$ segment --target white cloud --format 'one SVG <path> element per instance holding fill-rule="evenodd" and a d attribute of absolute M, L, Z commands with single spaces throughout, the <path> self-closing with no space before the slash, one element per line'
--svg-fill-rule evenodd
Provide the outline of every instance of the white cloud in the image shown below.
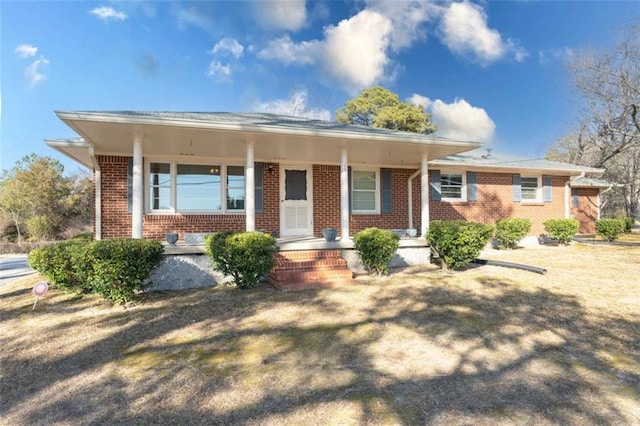
<path fill-rule="evenodd" d="M 291 99 L 282 99 L 264 102 L 259 102 L 254 105 L 254 110 L 258 112 L 267 112 L 282 115 L 294 116 L 327 121 L 331 119 L 331 114 L 328 110 L 320 108 L 308 108 L 308 94 L 306 90 L 298 90 L 292 94 Z"/>
<path fill-rule="evenodd" d="M 203 30 L 209 33 L 213 33 L 215 29 L 215 22 L 210 16 L 214 12 L 208 9 L 214 5 L 214 3 L 199 2 L 188 8 L 176 6 L 175 13 L 177 20 L 178 29 L 184 29 L 190 26 L 194 26 Z"/>
<path fill-rule="evenodd" d="M 263 28 L 271 30 L 276 30 L 297 31 L 305 25 L 307 19 L 306 6 L 305 0 L 261 0 L 254 3 L 255 11 L 255 17 L 257 21 Z"/>
<path fill-rule="evenodd" d="M 30 87 L 34 87 L 44 81 L 46 77 L 43 73 L 42 68 L 46 67 L 50 63 L 43 55 L 40 58 L 36 60 L 27 67 L 25 71 L 25 75 Z"/>
<path fill-rule="evenodd" d="M 391 46 L 395 51 L 411 45 L 416 41 L 426 38 L 426 28 L 425 24 L 438 15 L 439 9 L 430 2 L 426 1 L 409 0 L 405 1 L 391 0 L 365 0 L 368 9 L 380 13 L 388 18 L 392 23 L 392 30 L 390 36 L 391 42 Z"/>
<path fill-rule="evenodd" d="M 231 82 L 232 69 L 230 64 L 223 64 L 219 62 L 214 60 L 210 64 L 207 71 L 207 76 L 219 82 Z"/>
<path fill-rule="evenodd" d="M 244 48 L 236 39 L 232 38 L 223 38 L 214 46 L 210 53 L 215 55 L 218 54 L 230 54 L 236 59 L 242 56 Z"/>
<path fill-rule="evenodd" d="M 314 65 L 319 65 L 326 76 L 332 79 L 349 91 L 354 92 L 374 84 L 388 77 L 387 72 L 390 65 L 390 60 L 387 53 L 390 45 L 391 21 L 382 14 L 368 10 L 364 10 L 349 19 L 341 21 L 338 25 L 325 28 L 325 39 L 306 41 L 296 43 L 287 35 L 271 41 L 259 54 L 260 58 L 277 60 L 285 64 Z"/>
<path fill-rule="evenodd" d="M 14 51 L 19 57 L 24 58 L 32 57 L 36 55 L 38 50 L 38 47 L 28 44 L 22 44 L 17 47 Z"/>
<path fill-rule="evenodd" d="M 407 101 L 421 106 L 428 112 L 432 114 L 432 120 L 438 127 L 435 135 L 452 139 L 485 142 L 490 142 L 493 138 L 495 134 L 495 123 L 483 108 L 475 107 L 470 104 L 464 99 L 457 99 L 452 103 L 447 103 L 439 99 L 432 101 L 427 97 L 417 94 L 413 94 Z"/>
<path fill-rule="evenodd" d="M 113 20 L 125 21 L 128 17 L 124 12 L 118 11 L 111 7 L 103 6 L 101 7 L 97 7 L 91 10 L 90 13 L 96 16 L 104 21 Z"/>
<path fill-rule="evenodd" d="M 372 85 L 384 79 L 386 67 L 391 63 L 387 53 L 390 43 L 390 34 L 392 30 L 392 25 L 390 20 L 382 14 L 368 10 L 364 10 L 347 20 L 343 20 L 335 27 L 328 27 L 325 31 L 326 40 L 323 66 L 327 73 L 350 91 L 355 91 Z"/>
<path fill-rule="evenodd" d="M 271 60 L 277 60 L 287 65 L 294 64 L 298 64 L 305 65 L 314 64 L 319 61 L 322 54 L 322 42 L 315 40 L 295 43 L 288 34 L 279 38 L 270 41 L 265 48 L 258 53 L 259 58 Z"/>
<path fill-rule="evenodd" d="M 489 28 L 487 24 L 487 16 L 484 10 L 478 5 L 466 1 L 454 3 L 443 9 L 438 35 L 442 42 L 454 53 L 485 66 L 503 58 L 508 54 L 512 54 L 517 61 L 523 61 L 528 54 L 525 49 L 516 45 L 511 39 L 505 41 L 497 30 Z"/>
<path fill-rule="evenodd" d="M 541 50 L 538 53 L 539 61 L 540 65 L 545 65 L 549 64 L 553 60 L 566 60 L 571 58 L 575 53 L 574 49 L 567 47 L 557 48 Z"/>

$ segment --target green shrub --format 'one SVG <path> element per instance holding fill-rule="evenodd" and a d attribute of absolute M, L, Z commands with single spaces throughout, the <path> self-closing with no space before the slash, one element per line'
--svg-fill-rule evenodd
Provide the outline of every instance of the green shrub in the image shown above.
<path fill-rule="evenodd" d="M 42 215 L 37 215 L 28 218 L 25 222 L 25 226 L 28 234 L 31 241 L 40 241 L 47 240 L 52 238 L 54 233 L 53 229 L 53 225 L 49 217 Z"/>
<path fill-rule="evenodd" d="M 632 227 L 634 226 L 635 222 L 634 218 L 630 217 L 625 217 L 621 219 L 624 221 L 625 225 L 625 233 L 631 233 L 632 231 Z"/>
<path fill-rule="evenodd" d="M 621 234 L 625 232 L 626 224 L 625 218 L 621 218 L 617 219 L 601 219 L 596 221 L 596 232 L 608 241 L 615 241 L 619 236 Z"/>
<path fill-rule="evenodd" d="M 261 278 L 271 270 L 276 265 L 276 256 L 278 249 L 275 238 L 263 232 L 254 231 L 240 233 L 224 232 L 214 233 L 206 237 L 205 244 L 207 253 L 211 258 L 215 269 L 226 275 L 230 275 L 239 288 L 246 289 L 257 286 Z"/>
<path fill-rule="evenodd" d="M 388 273 L 388 266 L 399 246 L 399 236 L 395 233 L 389 230 L 372 227 L 360 231 L 354 235 L 354 247 L 360 256 L 364 264 L 370 272 L 375 275 L 382 275 Z"/>
<path fill-rule="evenodd" d="M 94 292 L 115 303 L 124 303 L 132 300 L 136 292 L 145 290 L 152 284 L 148 279 L 151 272 L 162 260 L 164 250 L 160 242 L 141 239 L 127 239 L 123 238 L 89 242 L 83 259 L 86 265 L 90 265 L 91 271 L 89 277 L 89 285 Z"/>
<path fill-rule="evenodd" d="M 575 219 L 549 219 L 543 223 L 545 229 L 551 238 L 558 240 L 558 242 L 567 245 L 578 232 L 579 226 L 579 222 Z"/>
<path fill-rule="evenodd" d="M 432 221 L 431 223 L 426 238 L 430 245 L 432 252 L 442 260 L 445 269 L 459 269 L 477 258 L 478 255 L 488 242 L 493 230 L 493 226 L 474 222 L 469 222 L 457 220 Z"/>
<path fill-rule="evenodd" d="M 147 279 L 152 269 L 162 260 L 163 250 L 161 243 L 147 240 L 119 239 L 99 241 L 92 241 L 85 239 L 72 239 L 33 250 L 28 257 L 28 264 L 50 280 L 52 284 L 66 291 L 83 293 L 94 292 L 113 302 L 123 303 L 132 299 L 136 291 L 145 289 L 151 284 Z"/>
<path fill-rule="evenodd" d="M 495 237 L 500 246 L 510 249 L 517 247 L 518 242 L 530 232 L 531 228 L 531 222 L 529 219 L 521 218 L 504 218 L 506 219 L 501 219 L 496 222 L 495 233 Z"/>
<path fill-rule="evenodd" d="M 55 286 L 66 291 L 84 293 L 90 292 L 90 288 L 88 283 L 89 267 L 83 263 L 82 259 L 86 251 L 86 242 L 78 240 L 69 240 L 52 244 L 32 250 L 28 256 L 28 262 L 31 268 L 35 269 L 48 279 Z"/>

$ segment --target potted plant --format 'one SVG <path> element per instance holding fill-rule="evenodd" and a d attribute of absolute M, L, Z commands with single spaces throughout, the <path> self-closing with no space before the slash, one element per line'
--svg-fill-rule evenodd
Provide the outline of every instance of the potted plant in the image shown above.
<path fill-rule="evenodd" d="M 168 244 L 171 245 L 175 245 L 178 240 L 178 235 L 180 235 L 176 232 L 170 232 L 165 234 L 165 238 Z"/>
<path fill-rule="evenodd" d="M 322 230 L 323 236 L 327 242 L 332 242 L 336 240 L 337 234 L 337 228 L 323 228 Z"/>

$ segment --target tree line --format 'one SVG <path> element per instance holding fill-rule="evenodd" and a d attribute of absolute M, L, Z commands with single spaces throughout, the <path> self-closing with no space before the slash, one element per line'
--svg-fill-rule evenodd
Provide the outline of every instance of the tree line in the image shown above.
<path fill-rule="evenodd" d="M 77 233 L 89 231 L 93 220 L 93 183 L 89 173 L 81 173 L 65 176 L 64 167 L 59 161 L 47 156 L 40 156 L 34 153 L 21 158 L 10 170 L 3 171 L 0 177 L 0 240 L 20 243 L 25 240 L 38 241 L 57 239 L 69 236 L 69 233 Z"/>
<path fill-rule="evenodd" d="M 622 215 L 638 219 L 640 213 L 640 25 L 633 25 L 622 30 L 618 41 L 612 49 L 600 51 L 591 49 L 579 51 L 568 59 L 567 67 L 573 82 L 574 92 L 579 105 L 575 115 L 576 123 L 574 129 L 555 143 L 548 153 L 549 158 L 605 169 L 604 178 L 617 185 L 603 194 L 603 210 L 607 216 Z"/>

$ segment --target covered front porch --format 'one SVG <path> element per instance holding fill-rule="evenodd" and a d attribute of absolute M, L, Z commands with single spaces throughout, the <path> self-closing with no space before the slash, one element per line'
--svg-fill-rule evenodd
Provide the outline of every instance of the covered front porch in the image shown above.
<path fill-rule="evenodd" d="M 350 238 L 329 242 L 322 238 L 310 237 L 290 237 L 288 238 L 278 238 L 279 255 L 283 256 L 281 263 L 289 262 L 287 267 L 291 272 L 297 268 L 291 267 L 294 262 L 304 263 L 304 266 L 291 274 L 292 282 L 285 282 L 278 285 L 277 276 L 272 276 L 270 280 L 276 287 L 289 290 L 293 289 L 320 288 L 349 283 L 354 275 L 367 273 L 353 247 L 353 242 Z M 181 243 L 174 245 L 165 244 L 165 259 L 152 276 L 153 285 L 152 290 L 177 290 L 215 286 L 226 282 L 228 278 L 214 270 L 203 244 L 190 245 Z M 430 262 L 430 253 L 428 245 L 423 238 L 400 238 L 399 248 L 391 263 L 392 268 L 426 264 Z"/>

